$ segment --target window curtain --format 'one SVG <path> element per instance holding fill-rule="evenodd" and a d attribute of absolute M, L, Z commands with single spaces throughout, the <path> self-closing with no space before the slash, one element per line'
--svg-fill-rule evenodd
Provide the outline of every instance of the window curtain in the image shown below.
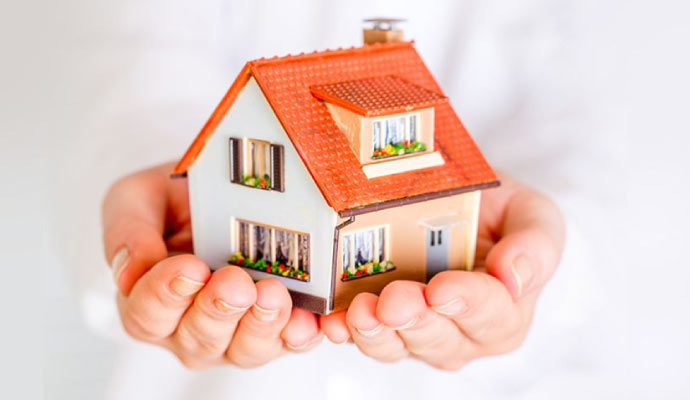
<path fill-rule="evenodd" d="M 351 264 L 350 256 L 351 248 L 351 236 L 349 235 L 343 235 L 342 240 L 342 257 L 343 269 L 344 269 L 348 268 Z"/>
<path fill-rule="evenodd" d="M 271 229 L 266 227 L 260 226 L 255 226 L 255 242 L 254 244 L 256 252 L 255 259 L 258 260 L 263 259 L 267 261 L 271 261 Z"/>
<path fill-rule="evenodd" d="M 380 121 L 376 121 L 373 125 L 373 150 L 377 150 L 381 149 L 381 123 Z"/>
<path fill-rule="evenodd" d="M 355 260 L 356 264 L 365 264 L 373 260 L 373 244 L 374 234 L 373 230 L 364 231 L 355 233 L 354 242 L 355 247 L 354 251 L 355 255 Z"/>
<path fill-rule="evenodd" d="M 298 268 L 306 272 L 310 271 L 309 270 L 309 252 L 310 248 L 309 243 L 309 236 L 305 235 L 298 235 L 298 239 L 299 247 L 298 245 L 299 253 L 298 264 Z"/>
<path fill-rule="evenodd" d="M 239 250 L 245 257 L 250 256 L 250 241 L 249 224 L 240 221 L 239 226 Z"/>
<path fill-rule="evenodd" d="M 379 228 L 378 233 L 378 261 L 380 262 L 385 260 L 385 228 L 381 227 L 383 228 Z"/>
<path fill-rule="evenodd" d="M 276 231 L 276 260 L 281 263 L 288 265 L 292 265 L 295 258 L 295 234 L 283 231 Z"/>
<path fill-rule="evenodd" d="M 416 140 L 417 120 L 417 115 L 414 114 L 410 116 L 409 139 L 411 142 Z"/>

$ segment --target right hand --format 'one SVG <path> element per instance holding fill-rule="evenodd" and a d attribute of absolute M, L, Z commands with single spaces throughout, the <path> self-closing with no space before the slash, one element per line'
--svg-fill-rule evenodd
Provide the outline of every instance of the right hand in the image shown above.
<path fill-rule="evenodd" d="M 172 164 L 165 164 L 121 178 L 110 189 L 103 203 L 103 230 L 106 257 L 112 267 L 115 282 L 118 287 L 117 303 L 123 327 L 133 338 L 165 347 L 173 352 L 186 367 L 195 369 L 230 363 L 242 367 L 259 366 L 290 351 L 306 351 L 316 346 L 322 337 L 316 315 L 293 306 L 286 286 L 276 279 L 266 279 L 255 284 L 250 276 L 239 267 L 227 266 L 212 272 L 203 261 L 191 254 L 169 256 L 169 253 L 192 253 L 190 216 L 186 181 L 169 179 Z"/>

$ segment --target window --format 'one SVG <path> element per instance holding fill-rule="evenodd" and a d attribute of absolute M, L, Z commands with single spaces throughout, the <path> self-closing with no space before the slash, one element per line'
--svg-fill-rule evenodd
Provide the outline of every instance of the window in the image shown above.
<path fill-rule="evenodd" d="M 442 245 L 442 230 L 432 230 L 430 233 L 430 246 Z"/>
<path fill-rule="evenodd" d="M 229 143 L 230 179 L 232 183 L 236 183 L 243 184 L 250 187 L 280 191 L 284 191 L 284 149 L 282 145 L 272 144 L 268 142 L 254 139 L 244 139 L 231 137 Z"/>
<path fill-rule="evenodd" d="M 345 234 L 342 235 L 342 260 L 343 272 L 342 279 L 347 280 L 389 271 L 394 269 L 394 265 L 388 258 L 388 227 L 378 227 L 365 229 Z"/>
<path fill-rule="evenodd" d="M 248 169 L 245 173 L 244 177 L 245 179 L 245 184 L 247 178 L 265 179 L 270 183 L 270 144 L 266 142 L 254 140 L 248 140 L 249 150 Z"/>
<path fill-rule="evenodd" d="M 398 116 L 374 120 L 372 137 L 373 153 L 372 158 L 376 159 L 422 151 L 426 150 L 426 145 L 418 141 L 418 125 L 419 114 L 415 113 L 402 116 Z"/>
<path fill-rule="evenodd" d="M 238 220 L 237 225 L 237 251 L 231 256 L 229 263 L 240 266 L 254 269 L 273 274 L 309 282 L 309 260 L 310 242 L 308 234 L 278 228 L 246 221 Z"/>

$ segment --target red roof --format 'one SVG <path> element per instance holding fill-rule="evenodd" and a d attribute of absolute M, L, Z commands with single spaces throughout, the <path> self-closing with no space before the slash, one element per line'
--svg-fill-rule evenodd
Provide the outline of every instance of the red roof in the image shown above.
<path fill-rule="evenodd" d="M 312 94 L 311 88 L 335 83 L 394 76 L 426 91 L 442 96 L 442 91 L 410 42 L 373 45 L 252 61 L 245 66 L 201 131 L 173 171 L 175 175 L 185 174 L 250 77 L 254 77 L 299 155 L 329 205 L 343 216 L 369 209 L 389 207 L 409 201 L 415 201 L 498 185 L 497 177 L 447 101 L 435 105 L 435 150 L 441 153 L 445 163 L 440 166 L 369 179 L 365 175 L 345 136 L 336 125 L 324 103 Z"/>
<path fill-rule="evenodd" d="M 361 115 L 368 117 L 386 115 L 416 110 L 422 108 L 427 108 L 447 101 L 446 97 L 433 91 L 418 86 L 396 76 L 389 75 L 385 76 L 347 81 L 330 84 L 312 86 L 311 91 L 316 97 L 330 103 L 338 105 Z"/>

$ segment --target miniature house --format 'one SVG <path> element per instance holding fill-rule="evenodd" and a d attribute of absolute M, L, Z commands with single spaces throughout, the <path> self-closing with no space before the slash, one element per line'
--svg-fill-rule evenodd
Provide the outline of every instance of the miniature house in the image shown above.
<path fill-rule="evenodd" d="M 400 279 L 426 281 L 436 273 L 448 269 L 472 269 L 475 249 L 481 190 L 500 184 L 410 41 L 367 44 L 361 47 L 258 60 L 247 63 L 180 162 L 174 167 L 173 177 L 187 177 L 195 254 L 215 269 L 231 263 L 243 267 L 256 280 L 272 277 L 280 279 L 289 289 L 295 305 L 324 315 L 345 308 L 357 293 L 365 291 L 377 293 L 389 282 Z"/>

